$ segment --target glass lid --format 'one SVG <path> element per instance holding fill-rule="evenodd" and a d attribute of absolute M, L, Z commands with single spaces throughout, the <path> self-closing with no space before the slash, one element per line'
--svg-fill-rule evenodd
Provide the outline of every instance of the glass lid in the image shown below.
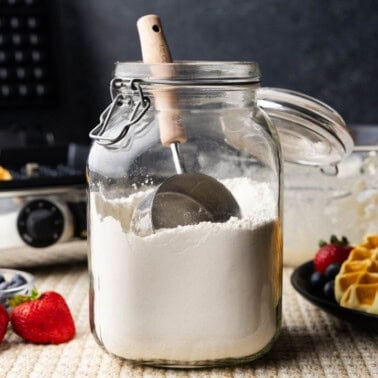
<path fill-rule="evenodd" d="M 327 105 L 316 99 L 294 91 L 284 89 L 263 87 L 257 90 L 257 103 L 269 116 L 277 129 L 279 136 L 284 160 L 290 162 L 308 165 L 319 166 L 335 165 L 352 152 L 354 144 L 353 140 L 342 117 L 333 109 Z"/>

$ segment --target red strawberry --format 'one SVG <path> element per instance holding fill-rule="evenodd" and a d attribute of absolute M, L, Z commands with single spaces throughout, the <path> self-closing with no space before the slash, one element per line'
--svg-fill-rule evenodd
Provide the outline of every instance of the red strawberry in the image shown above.
<path fill-rule="evenodd" d="M 57 344 L 69 341 L 75 336 L 75 325 L 69 308 L 63 297 L 58 293 L 51 291 L 45 292 L 40 295 L 33 289 L 31 297 L 21 296 L 17 296 L 13 298 L 10 304 L 13 308 L 10 317 L 11 324 L 14 332 L 26 340 L 35 343 L 48 343 Z"/>
<path fill-rule="evenodd" d="M 9 322 L 9 318 L 7 310 L 1 304 L 0 306 L 0 342 L 2 341 L 4 337 L 7 330 L 8 322 Z"/>
<path fill-rule="evenodd" d="M 321 273 L 324 273 L 327 267 L 331 264 L 337 263 L 341 264 L 348 258 L 349 254 L 353 247 L 349 245 L 347 238 L 343 237 L 340 242 L 336 236 L 332 235 L 329 243 L 322 241 L 319 244 L 320 248 L 317 252 L 314 259 L 314 266 L 315 270 Z"/>

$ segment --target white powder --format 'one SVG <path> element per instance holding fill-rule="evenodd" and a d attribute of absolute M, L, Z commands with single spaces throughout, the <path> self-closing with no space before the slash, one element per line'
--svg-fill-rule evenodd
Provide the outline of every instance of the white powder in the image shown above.
<path fill-rule="evenodd" d="M 276 310 L 279 300 L 280 284 L 275 266 L 277 247 L 276 207 L 273 195 L 266 184 L 254 182 L 248 179 L 223 180 L 240 205 L 243 215 L 242 219 L 231 218 L 227 223 L 214 223 L 204 222 L 197 225 L 160 230 L 148 237 L 139 237 L 129 231 L 133 210 L 148 192 L 134 194 L 127 199 L 107 201 L 98 194 L 91 193 L 90 204 L 91 233 L 90 237 L 91 253 L 90 261 L 93 281 L 95 330 L 98 337 L 108 351 L 124 358 L 139 360 L 172 360 L 185 362 L 249 356 L 259 352 L 273 339 L 277 327 Z"/>

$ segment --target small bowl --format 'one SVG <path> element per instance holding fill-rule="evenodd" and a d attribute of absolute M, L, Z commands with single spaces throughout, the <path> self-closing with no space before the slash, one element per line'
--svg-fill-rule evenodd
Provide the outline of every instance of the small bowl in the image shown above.
<path fill-rule="evenodd" d="M 2 288 L 2 285 L 0 281 L 0 304 L 9 310 L 8 300 L 12 298 L 16 295 L 25 295 L 30 294 L 34 286 L 35 279 L 33 275 L 24 271 L 17 270 L 11 269 L 5 269 L 0 268 L 0 277 L 4 277 L 6 282 L 10 282 L 14 277 L 20 277 L 19 280 L 20 284 L 16 286 L 12 287 Z"/>

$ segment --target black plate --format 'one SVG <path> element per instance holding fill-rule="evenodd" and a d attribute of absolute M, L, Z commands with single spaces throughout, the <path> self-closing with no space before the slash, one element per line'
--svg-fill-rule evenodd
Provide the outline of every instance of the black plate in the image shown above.
<path fill-rule="evenodd" d="M 336 303 L 326 299 L 318 294 L 313 292 L 311 289 L 310 279 L 311 275 L 314 271 L 313 262 L 309 261 L 295 269 L 291 276 L 291 283 L 296 290 L 305 298 L 312 303 L 327 312 L 341 319 L 351 323 L 356 327 L 363 328 L 371 330 L 378 331 L 378 315 L 371 314 L 364 312 L 342 307 Z"/>

